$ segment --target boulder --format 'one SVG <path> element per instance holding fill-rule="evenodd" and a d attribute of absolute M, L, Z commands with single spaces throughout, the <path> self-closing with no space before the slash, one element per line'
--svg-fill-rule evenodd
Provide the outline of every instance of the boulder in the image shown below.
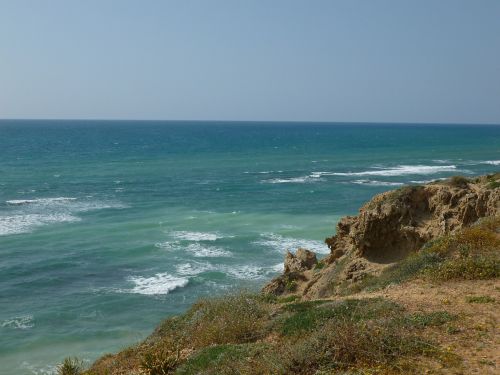
<path fill-rule="evenodd" d="M 312 269 L 318 262 L 315 253 L 306 249 L 299 248 L 294 256 L 289 250 L 285 256 L 284 269 L 284 273 L 301 272 Z"/>

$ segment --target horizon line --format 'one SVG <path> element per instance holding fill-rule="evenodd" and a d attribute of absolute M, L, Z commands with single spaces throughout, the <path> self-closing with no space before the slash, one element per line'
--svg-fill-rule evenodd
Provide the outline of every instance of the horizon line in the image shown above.
<path fill-rule="evenodd" d="M 352 125 L 375 124 L 402 125 L 476 125 L 499 126 L 500 123 L 490 122 L 425 122 L 419 121 L 415 122 L 405 121 L 331 121 L 321 120 L 317 121 L 311 120 L 210 120 L 188 119 L 131 119 L 109 118 L 0 118 L 0 121 L 31 121 L 35 122 L 48 121 L 70 121 L 81 122 L 85 121 L 94 122 L 100 121 L 105 122 L 189 122 L 222 123 L 275 123 L 279 124 L 288 123 L 293 123 L 297 124 L 301 123 L 324 124 L 348 124 Z"/>

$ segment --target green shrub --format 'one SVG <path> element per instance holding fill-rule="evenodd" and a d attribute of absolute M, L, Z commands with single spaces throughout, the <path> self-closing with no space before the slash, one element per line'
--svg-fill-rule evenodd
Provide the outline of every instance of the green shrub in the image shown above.
<path fill-rule="evenodd" d="M 466 300 L 468 303 L 494 303 L 495 301 L 495 299 L 489 296 L 468 296 L 467 295 Z"/>
<path fill-rule="evenodd" d="M 314 267 L 314 270 L 319 270 L 323 269 L 326 265 L 325 261 L 323 260 L 319 260 L 321 261 L 318 261 Z"/>
<path fill-rule="evenodd" d="M 285 297 L 277 298 L 277 302 L 280 303 L 288 303 L 293 302 L 300 298 L 299 296 L 294 295 L 290 295 Z"/>
<path fill-rule="evenodd" d="M 436 312 L 424 313 L 418 313 L 410 314 L 404 317 L 403 322 L 404 325 L 417 328 L 422 328 L 432 326 L 440 326 L 446 323 L 456 320 L 457 316 L 449 313 L 445 311 L 434 311 Z"/>
<path fill-rule="evenodd" d="M 245 347 L 237 345 L 218 345 L 205 348 L 189 358 L 184 365 L 181 366 L 176 372 L 176 374 L 198 374 L 222 365 L 227 361 L 233 361 L 241 359 L 246 353 Z"/>
<path fill-rule="evenodd" d="M 155 348 L 149 350 L 143 354 L 140 366 L 145 373 L 149 375 L 168 375 L 175 369 L 179 362 L 179 352 L 174 351 L 167 345 L 159 345 Z"/>
<path fill-rule="evenodd" d="M 201 347 L 209 345 L 232 344 L 251 342 L 262 336 L 265 332 L 264 321 L 269 309 L 269 305 L 263 301 L 261 296 L 244 292 L 235 294 L 211 299 L 204 299 L 198 302 L 190 309 L 186 315 L 186 322 L 191 344 L 197 347 Z"/>
<path fill-rule="evenodd" d="M 447 184 L 454 187 L 465 188 L 467 187 L 470 181 L 470 180 L 465 177 L 461 176 L 453 176 L 446 180 L 446 182 Z"/>
<path fill-rule="evenodd" d="M 271 345 L 262 343 L 253 343 L 249 344 L 229 345 L 222 345 L 205 348 L 196 353 L 189 358 L 186 363 L 179 367 L 175 373 L 177 375 L 189 375 L 193 374 L 202 375 L 211 375 L 258 374 L 284 374 L 285 370 L 280 363 L 279 359 L 275 351 Z"/>
<path fill-rule="evenodd" d="M 351 299 L 330 303 L 326 303 L 329 301 L 310 301 L 292 304 L 285 306 L 285 310 L 292 313 L 282 320 L 280 326 L 280 333 L 287 336 L 298 334 L 316 329 L 329 320 L 335 320 L 348 318 L 354 321 L 371 319 L 392 314 L 394 312 L 402 310 L 399 306 L 389 301 L 379 298 L 374 298 L 370 299 Z"/>
<path fill-rule="evenodd" d="M 500 182 L 498 181 L 493 181 L 489 182 L 487 186 L 488 186 L 489 189 L 495 189 L 499 187 L 500 187 Z"/>
<path fill-rule="evenodd" d="M 473 280 L 488 279 L 500 277 L 500 262 L 496 259 L 483 256 L 469 256 L 467 257 L 461 257 L 454 259 L 448 260 L 437 266 L 426 270 L 425 274 L 429 279 L 437 281 L 458 280 L 458 279 Z"/>
<path fill-rule="evenodd" d="M 64 359 L 62 363 L 57 366 L 57 374 L 60 375 L 81 375 L 84 369 L 83 361 L 75 357 L 69 357 Z"/>
<path fill-rule="evenodd" d="M 436 348 L 421 338 L 410 330 L 404 330 L 392 320 L 380 319 L 369 321 L 354 321 L 348 318 L 329 321 L 318 330 L 291 342 L 282 349 L 282 360 L 287 369 L 285 373 L 304 374 L 315 374 L 318 370 L 339 372 L 355 368 L 359 370 L 364 368 L 375 367 L 401 371 L 400 361 L 406 357 L 412 357 L 420 355 L 434 355 Z"/>

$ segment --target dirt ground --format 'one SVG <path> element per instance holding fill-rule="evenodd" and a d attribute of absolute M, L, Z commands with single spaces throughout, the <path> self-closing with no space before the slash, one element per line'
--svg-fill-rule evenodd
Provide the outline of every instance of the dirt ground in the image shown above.
<path fill-rule="evenodd" d="M 457 374 L 500 374 L 500 337 L 498 333 L 498 323 L 500 316 L 500 280 L 460 281 L 446 282 L 438 285 L 418 280 L 399 285 L 392 285 L 380 291 L 374 292 L 363 292 L 347 298 L 385 297 L 403 306 L 410 312 L 446 311 L 452 314 L 456 314 L 459 318 L 447 326 L 428 330 L 429 335 L 445 349 L 461 357 L 462 362 L 454 368 L 450 369 L 440 368 L 430 368 L 428 373 Z M 495 302 L 479 303 L 468 302 L 468 297 L 479 297 L 486 296 L 492 298 Z"/>

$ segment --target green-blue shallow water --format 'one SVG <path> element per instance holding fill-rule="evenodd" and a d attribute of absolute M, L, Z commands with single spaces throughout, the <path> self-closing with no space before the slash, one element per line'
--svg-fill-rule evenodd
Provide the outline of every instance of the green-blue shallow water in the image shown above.
<path fill-rule="evenodd" d="M 183 311 L 200 296 L 218 294 L 235 287 L 258 288 L 281 269 L 284 251 L 302 246 L 323 253 L 329 252 L 322 239 L 334 233 L 334 226 L 340 216 L 356 213 L 359 206 L 374 194 L 409 183 L 420 183 L 456 174 L 477 175 L 500 170 L 500 126 L 277 123 L 46 121 L 4 121 L 0 123 L 0 360 L 2 374 L 49 374 L 66 355 L 78 355 L 89 362 L 106 352 L 113 352 L 142 339 L 165 317 Z"/>

